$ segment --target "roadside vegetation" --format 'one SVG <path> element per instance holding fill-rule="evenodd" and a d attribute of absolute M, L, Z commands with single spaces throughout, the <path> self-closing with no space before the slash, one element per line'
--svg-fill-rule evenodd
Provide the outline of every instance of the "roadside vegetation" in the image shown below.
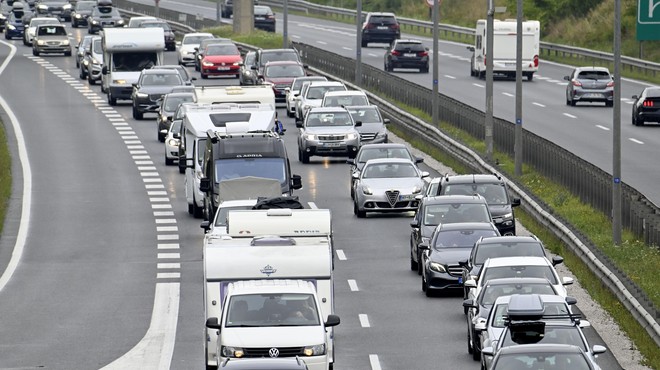
<path fill-rule="evenodd" d="M 11 159 L 8 147 L 6 134 L 3 122 L 0 120 L 0 235 L 2 235 L 2 229 L 3 231 L 5 217 L 12 188 L 11 163 Z"/>

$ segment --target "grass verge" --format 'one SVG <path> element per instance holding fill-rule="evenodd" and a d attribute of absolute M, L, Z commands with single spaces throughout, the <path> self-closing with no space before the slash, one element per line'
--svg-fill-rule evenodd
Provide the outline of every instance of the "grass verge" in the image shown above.
<path fill-rule="evenodd" d="M 218 37 L 229 38 L 237 42 L 243 43 L 260 47 L 265 49 L 282 48 L 283 44 L 283 36 L 280 34 L 258 30 L 253 30 L 250 34 L 242 35 L 235 35 L 233 32 L 233 26 L 221 26 L 203 30 L 203 32 L 210 32 Z"/>
<path fill-rule="evenodd" d="M 12 186 L 11 165 L 11 159 L 8 147 L 6 133 L 4 128 L 4 124 L 0 120 L 0 236 L 2 233 L 3 227 L 10 195 L 11 195 Z"/>

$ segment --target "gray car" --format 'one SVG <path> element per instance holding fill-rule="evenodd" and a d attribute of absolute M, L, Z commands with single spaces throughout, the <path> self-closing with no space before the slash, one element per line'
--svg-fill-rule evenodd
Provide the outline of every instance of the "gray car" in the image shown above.
<path fill-rule="evenodd" d="M 425 178 L 429 176 L 428 172 L 420 171 L 412 160 L 397 158 L 382 158 L 367 161 L 362 171 L 356 179 L 354 194 L 354 214 L 359 218 L 365 217 L 368 212 L 403 212 L 414 211 L 418 208 L 419 202 L 417 195 L 422 194 L 426 186 Z"/>
<path fill-rule="evenodd" d="M 386 143 L 388 140 L 388 131 L 385 124 L 389 124 L 390 120 L 382 117 L 378 106 L 374 105 L 369 105 L 367 106 L 349 106 L 347 108 L 353 117 L 354 121 L 361 121 L 362 125 L 357 129 L 360 134 L 360 139 L 362 144 L 367 144 Z"/>
<path fill-rule="evenodd" d="M 354 122 L 349 112 L 343 108 L 315 108 L 310 111 L 305 118 L 304 122 L 296 121 L 296 125 L 300 130 L 300 134 L 298 140 L 298 159 L 303 163 L 309 163 L 310 156 L 346 156 L 354 158 L 359 148 L 360 143 L 359 136 L 356 126 L 360 126 L 361 122 Z"/>
<path fill-rule="evenodd" d="M 142 120 L 144 113 L 157 113 L 163 96 L 171 91 L 173 87 L 185 85 L 177 71 L 172 69 L 149 69 L 141 72 L 138 82 L 133 85 L 133 89 L 131 97 L 133 101 L 133 119 Z"/>
<path fill-rule="evenodd" d="M 92 85 L 101 80 L 101 74 L 104 58 L 102 48 L 102 40 L 101 36 L 91 36 L 92 38 L 91 43 L 85 48 L 80 70 L 80 78 L 85 79 L 86 78 L 89 84 Z"/>
<path fill-rule="evenodd" d="M 65 26 L 60 24 L 61 25 L 41 25 L 37 27 L 33 41 L 33 55 L 38 56 L 42 53 L 64 53 L 65 56 L 72 56 L 72 47 Z"/>
<path fill-rule="evenodd" d="M 578 67 L 568 76 L 563 77 L 569 82 L 566 88 L 566 105 L 575 106 L 577 102 L 604 102 L 607 107 L 612 107 L 614 99 L 614 81 L 608 69 L 604 67 Z"/>

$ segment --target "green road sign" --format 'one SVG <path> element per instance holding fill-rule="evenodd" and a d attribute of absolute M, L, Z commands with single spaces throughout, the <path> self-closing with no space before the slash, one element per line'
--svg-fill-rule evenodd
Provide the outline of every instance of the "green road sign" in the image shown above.
<path fill-rule="evenodd" d="M 660 0 L 638 0 L 637 27 L 637 40 L 660 40 Z"/>

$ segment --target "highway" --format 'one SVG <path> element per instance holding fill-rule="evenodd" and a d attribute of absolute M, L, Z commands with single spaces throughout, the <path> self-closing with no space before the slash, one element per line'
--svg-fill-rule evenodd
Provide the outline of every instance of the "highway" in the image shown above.
<path fill-rule="evenodd" d="M 0 368 L 94 369 L 99 368 L 148 368 L 203 369 L 202 234 L 199 220 L 188 215 L 182 178 L 176 166 L 164 166 L 164 145 L 156 140 L 156 122 L 153 116 L 139 122 L 132 119 L 129 101 L 109 108 L 99 86 L 89 86 L 79 79 L 74 59 L 60 56 L 33 57 L 18 39 L 11 41 L 17 52 L 0 76 L 0 94 L 14 113 L 24 138 L 32 176 L 24 177 L 16 170 L 17 183 L 29 182 L 31 200 L 27 236 L 15 273 L 0 290 Z M 304 188 L 297 193 L 304 203 L 332 210 L 336 258 L 335 280 L 336 312 L 343 322 L 336 329 L 336 369 L 478 369 L 466 350 L 466 326 L 459 296 L 426 298 L 421 290 L 421 279 L 409 269 L 408 248 L 410 214 L 355 218 L 349 193 L 348 166 L 342 158 L 329 160 L 316 157 L 306 166 L 296 161 L 296 130 L 292 119 L 283 119 L 293 172 L 302 176 Z M 21 214 L 20 201 L 28 195 L 18 193 L 12 199 L 7 227 L 0 242 L 0 272 L 10 265 Z M 610 353 L 600 357 L 602 369 L 621 369 Z M 14 53 L 4 41 L 0 46 L 0 63 Z M 212 79 L 199 84 L 237 84 L 235 79 Z M 553 84 L 539 79 L 530 85 L 548 87 Z M 306 35 L 321 37 L 322 31 L 309 28 Z M 176 54 L 167 52 L 166 62 L 176 64 Z M 605 108 L 587 108 L 579 112 L 605 112 Z M 82 37 L 85 31 L 72 30 L 74 40 Z M 591 329 L 591 344 L 602 344 Z M 8 137 L 13 138 L 14 131 L 10 126 Z M 500 115 L 507 111 L 497 104 Z M 285 118 L 284 110 L 279 108 L 279 116 Z M 10 117 L 2 115 L 7 127 Z M 456 79 L 465 79 L 455 70 Z M 16 155 L 16 143 L 10 145 Z"/>

